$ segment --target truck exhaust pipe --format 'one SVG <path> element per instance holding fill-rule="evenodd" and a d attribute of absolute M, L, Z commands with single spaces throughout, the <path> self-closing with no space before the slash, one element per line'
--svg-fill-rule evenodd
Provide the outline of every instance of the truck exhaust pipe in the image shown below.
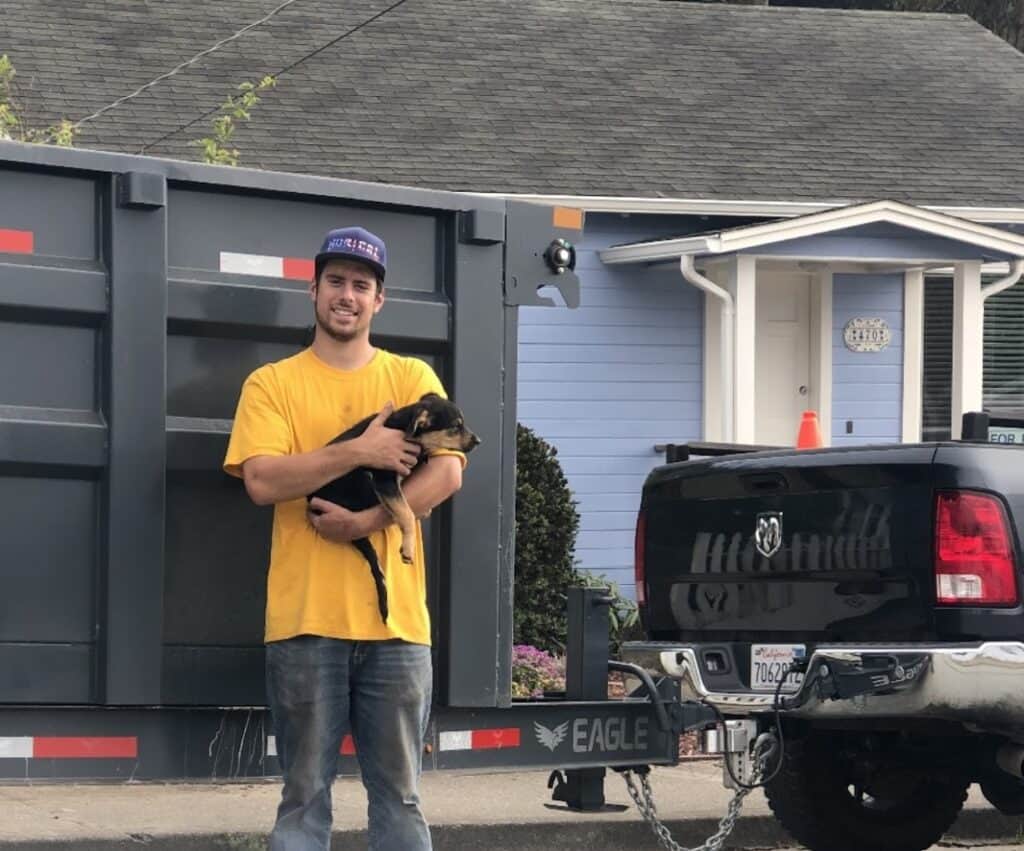
<path fill-rule="evenodd" d="M 1024 745 L 1012 742 L 1000 746 L 996 753 L 996 765 L 1005 772 L 1019 779 L 1024 779 Z"/>

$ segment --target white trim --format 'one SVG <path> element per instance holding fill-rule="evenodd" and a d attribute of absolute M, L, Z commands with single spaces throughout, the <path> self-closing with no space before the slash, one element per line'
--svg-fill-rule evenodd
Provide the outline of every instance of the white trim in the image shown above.
<path fill-rule="evenodd" d="M 607 265 L 675 259 L 684 254 L 726 254 L 753 249 L 775 243 L 810 237 L 838 230 L 879 222 L 884 222 L 934 235 L 1017 256 L 1024 256 L 1024 236 L 966 220 L 892 201 L 881 201 L 850 207 L 828 210 L 793 219 L 771 222 L 705 235 L 610 247 L 598 253 Z M 830 257 L 830 261 L 871 262 L 893 262 L 892 258 Z M 943 263 L 943 258 L 908 258 L 899 262 L 909 265 Z M 789 259 L 806 259 L 795 256 Z"/>
<path fill-rule="evenodd" d="M 816 390 L 816 408 L 821 429 L 823 445 L 827 447 L 832 445 L 833 345 L 833 273 L 829 270 L 823 270 L 815 276 L 815 281 L 812 285 L 812 311 L 817 305 L 817 315 L 812 314 L 812 328 L 816 325 L 817 334 L 812 331 L 812 385 Z"/>
<path fill-rule="evenodd" d="M 711 442 L 724 442 L 723 423 L 724 400 L 721 391 L 722 359 L 721 355 L 722 323 L 722 301 L 704 294 L 703 391 L 703 440 Z"/>
<path fill-rule="evenodd" d="M 977 262 L 956 263 L 954 275 L 953 309 L 954 313 L 952 379 L 951 431 L 953 440 L 961 436 L 962 414 L 969 411 L 980 411 L 982 407 L 983 356 L 982 337 L 984 303 L 982 298 L 981 279 L 981 264 Z"/>
<path fill-rule="evenodd" d="M 922 436 L 923 332 L 924 320 L 924 274 L 922 270 L 908 270 L 904 276 L 903 369 L 902 408 L 902 443 L 919 443 Z"/>
<path fill-rule="evenodd" d="M 808 202 L 673 198 L 638 196 L 616 196 L 556 195 L 525 193 L 464 193 L 475 196 L 505 198 L 549 205 L 571 207 L 593 212 L 693 215 L 733 215 L 739 217 L 781 217 L 798 216 L 851 205 L 851 200 Z M 1024 223 L 1024 207 L 974 207 L 925 205 L 920 208 L 979 222 L 1000 223 Z"/>
<path fill-rule="evenodd" d="M 721 386 L 721 397 L 727 401 L 722 407 L 722 424 L 720 430 L 724 440 L 730 441 L 734 430 L 734 406 L 732 402 L 733 371 L 735 302 L 732 293 L 698 272 L 694 268 L 692 255 L 683 255 L 680 259 L 680 270 L 684 280 L 721 302 L 719 343 L 721 354 L 719 359 L 720 371 L 718 382 Z"/>
<path fill-rule="evenodd" d="M 722 363 L 723 313 L 724 308 L 722 300 L 704 292 L 703 395 L 703 426 L 704 440 L 711 442 L 729 442 L 724 429 L 724 399 L 722 383 L 723 367 Z M 728 277 L 721 264 L 709 264 L 704 275 L 719 286 L 727 286 Z"/>
<path fill-rule="evenodd" d="M 735 316 L 733 376 L 733 435 L 730 442 L 750 444 L 755 444 L 756 421 L 756 259 L 750 256 L 735 256 L 729 266 L 729 287 L 735 299 Z"/>

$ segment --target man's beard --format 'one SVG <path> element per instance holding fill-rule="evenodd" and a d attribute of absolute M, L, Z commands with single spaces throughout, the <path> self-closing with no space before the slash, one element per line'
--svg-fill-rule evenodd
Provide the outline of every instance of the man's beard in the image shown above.
<path fill-rule="evenodd" d="M 359 335 L 359 328 L 354 328 L 350 331 L 339 331 L 331 327 L 329 321 L 322 318 L 320 309 L 316 306 L 315 311 L 316 323 L 319 329 L 336 341 L 344 343 L 350 342 Z M 328 307 L 327 312 L 329 316 L 330 309 Z"/>

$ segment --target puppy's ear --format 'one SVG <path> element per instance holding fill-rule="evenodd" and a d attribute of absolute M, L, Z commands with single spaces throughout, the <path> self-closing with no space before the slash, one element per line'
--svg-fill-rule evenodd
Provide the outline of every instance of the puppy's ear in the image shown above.
<path fill-rule="evenodd" d="M 418 406 L 405 431 L 405 437 L 411 438 L 417 435 L 424 429 L 429 427 L 432 421 L 429 411 L 425 406 Z"/>

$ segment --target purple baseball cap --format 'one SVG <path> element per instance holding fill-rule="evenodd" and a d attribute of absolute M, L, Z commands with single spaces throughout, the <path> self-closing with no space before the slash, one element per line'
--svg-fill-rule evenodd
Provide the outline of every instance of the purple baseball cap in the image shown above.
<path fill-rule="evenodd" d="M 329 231 L 325 237 L 320 250 L 315 259 L 317 277 L 327 259 L 346 259 L 365 263 L 374 269 L 381 284 L 385 276 L 387 259 L 385 243 L 381 238 L 361 227 L 348 227 Z"/>

